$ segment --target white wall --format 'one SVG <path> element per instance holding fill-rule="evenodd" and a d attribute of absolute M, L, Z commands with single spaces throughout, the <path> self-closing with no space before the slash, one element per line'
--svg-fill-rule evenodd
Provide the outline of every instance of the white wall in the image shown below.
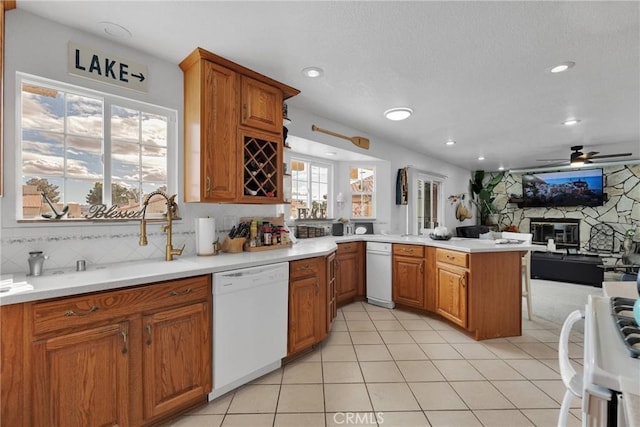
<path fill-rule="evenodd" d="M 107 224 L 25 224 L 15 222 L 15 203 L 19 192 L 16 183 L 16 150 L 19 140 L 16 136 L 16 72 L 23 72 L 177 110 L 179 120 L 177 131 L 180 148 L 183 134 L 182 116 L 183 92 L 182 73 L 177 64 L 173 64 L 102 38 L 40 18 L 16 8 L 6 14 L 6 25 L 4 139 L 5 151 L 3 170 L 5 182 L 5 196 L 0 198 L 1 226 L 0 239 L 1 273 L 26 272 L 28 251 L 41 250 L 51 257 L 45 264 L 45 269 L 74 267 L 76 259 L 85 259 L 89 265 L 149 258 L 163 259 L 165 238 L 157 225 L 149 225 L 149 246 L 138 247 L 138 222 Z M 393 233 L 401 233 L 405 231 L 403 207 L 395 206 L 395 176 L 397 169 L 408 165 L 447 176 L 445 194 L 467 192 L 470 172 L 397 146 L 390 141 L 383 141 L 365 133 L 371 140 L 370 156 L 390 161 L 381 163 L 380 176 L 378 200 L 378 231 L 383 229 Z M 148 93 L 140 93 L 67 74 L 67 44 L 69 40 L 145 64 L 149 70 Z M 277 210 L 276 206 L 247 205 L 198 204 L 180 203 L 181 220 L 174 227 L 174 245 L 186 244 L 185 255 L 195 254 L 193 222 L 197 217 L 210 216 L 217 218 L 217 228 L 221 237 L 238 218 L 246 216 L 274 216 Z M 291 134 L 337 147 L 351 149 L 334 138 L 310 132 L 312 123 L 346 134 L 364 134 L 362 132 L 316 116 L 296 108 L 294 97 L 289 103 L 289 115 L 294 121 L 289 127 Z M 177 189 L 182 189 L 183 157 L 181 147 L 174 164 L 178 182 Z M 447 202 L 446 224 L 451 227 L 457 226 L 453 209 Z"/>
<path fill-rule="evenodd" d="M 451 194 L 468 193 L 470 171 L 415 152 L 395 144 L 391 141 L 386 141 L 367 134 L 364 130 L 351 128 L 339 123 L 313 115 L 303 110 L 295 108 L 295 98 L 288 101 L 289 109 L 289 116 L 293 121 L 288 127 L 290 133 L 305 139 L 314 140 L 330 146 L 362 152 L 367 155 L 388 161 L 380 162 L 381 172 L 378 189 L 377 220 L 376 232 L 386 230 L 393 234 L 401 234 L 405 232 L 406 218 L 406 206 L 395 205 L 395 197 L 396 175 L 398 169 L 407 166 L 420 170 L 446 176 L 443 192 L 446 198 Z M 366 137 L 370 139 L 370 149 L 364 152 L 356 147 L 352 149 L 348 141 L 311 131 L 312 124 L 346 135 L 357 135 Z M 455 218 L 455 206 L 445 200 L 445 215 L 444 222 L 451 230 L 458 226 L 475 224 L 475 219 L 470 219 L 460 222 Z M 344 194 L 349 190 L 342 189 Z"/>

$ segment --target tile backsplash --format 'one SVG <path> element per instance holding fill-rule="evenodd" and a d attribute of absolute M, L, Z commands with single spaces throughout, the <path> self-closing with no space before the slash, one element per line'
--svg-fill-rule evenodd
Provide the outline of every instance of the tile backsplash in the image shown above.
<path fill-rule="evenodd" d="M 49 258 L 44 265 L 45 270 L 75 268 L 76 261 L 81 259 L 86 260 L 87 266 L 145 259 L 164 259 L 166 236 L 160 229 L 160 222 L 147 223 L 148 246 L 139 246 L 139 222 L 128 222 L 120 224 L 89 224 L 80 226 L 56 225 L 49 227 L 39 227 L 29 226 L 10 228 L 3 228 L 0 237 L 1 248 L 0 253 L 1 259 L 0 270 L 3 274 L 10 273 L 26 273 L 28 269 L 27 259 L 29 251 L 43 251 Z M 185 244 L 183 256 L 195 256 L 195 218 L 211 216 L 216 219 L 217 234 L 221 242 L 231 227 L 242 217 L 275 216 L 276 207 L 272 205 L 241 205 L 181 204 L 182 219 L 173 223 L 173 245 L 178 248 Z"/>

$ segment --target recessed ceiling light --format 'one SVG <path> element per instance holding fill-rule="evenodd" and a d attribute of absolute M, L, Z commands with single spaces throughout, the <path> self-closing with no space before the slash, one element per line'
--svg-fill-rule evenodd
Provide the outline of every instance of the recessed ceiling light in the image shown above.
<path fill-rule="evenodd" d="M 413 112 L 412 108 L 404 107 L 396 107 L 389 109 L 384 112 L 384 116 L 388 119 L 393 121 L 397 121 L 404 120 L 411 116 Z"/>
<path fill-rule="evenodd" d="M 569 61 L 556 65 L 549 70 L 552 73 L 559 73 L 564 72 L 571 68 L 575 66 L 575 62 Z"/>
<path fill-rule="evenodd" d="M 502 171 L 506 169 L 502 166 L 501 166 L 497 169 L 500 171 Z"/>
<path fill-rule="evenodd" d="M 480 156 L 479 155 L 478 160 L 481 161 L 485 160 L 485 157 L 484 156 Z"/>
<path fill-rule="evenodd" d="M 578 119 L 573 118 L 565 120 L 562 124 L 567 126 L 571 126 L 576 124 L 580 122 L 580 120 Z"/>
<path fill-rule="evenodd" d="M 125 27 L 115 23 L 107 21 L 102 21 L 98 23 L 102 28 L 105 34 L 115 38 L 126 39 L 131 38 L 132 36 L 131 32 Z"/>
<path fill-rule="evenodd" d="M 321 77 L 324 73 L 324 71 L 322 68 L 314 66 L 310 66 L 312 67 L 307 67 L 302 70 L 302 74 L 307 77 L 312 78 L 317 78 Z"/>
<path fill-rule="evenodd" d="M 453 140 L 449 140 L 445 142 L 445 145 L 450 146 L 452 146 L 456 144 L 457 143 Z"/>
<path fill-rule="evenodd" d="M 336 156 L 337 154 L 338 153 L 333 151 L 329 151 L 324 153 L 328 156 Z"/>

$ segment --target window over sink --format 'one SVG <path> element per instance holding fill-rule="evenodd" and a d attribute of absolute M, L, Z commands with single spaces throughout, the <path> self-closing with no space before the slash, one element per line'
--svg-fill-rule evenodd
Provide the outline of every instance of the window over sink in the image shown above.
<path fill-rule="evenodd" d="M 17 218 L 21 220 L 41 220 L 66 211 L 63 220 L 85 219 L 94 205 L 104 205 L 122 214 L 116 217 L 122 218 L 139 211 L 144 197 L 155 190 L 175 192 L 175 174 L 170 171 L 169 160 L 176 157 L 176 127 L 177 111 L 24 74 L 19 74 L 20 102 L 18 123 L 20 148 L 19 152 Z M 167 209 L 163 199 L 151 200 L 147 214 L 160 213 Z"/>

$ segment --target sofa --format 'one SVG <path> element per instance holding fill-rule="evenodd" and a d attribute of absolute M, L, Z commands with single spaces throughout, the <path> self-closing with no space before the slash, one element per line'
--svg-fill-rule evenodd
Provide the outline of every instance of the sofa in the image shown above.
<path fill-rule="evenodd" d="M 458 237 L 473 238 L 479 238 L 480 234 L 484 234 L 490 231 L 490 227 L 485 225 L 476 225 L 472 226 L 462 226 L 456 228 L 456 234 Z"/>

